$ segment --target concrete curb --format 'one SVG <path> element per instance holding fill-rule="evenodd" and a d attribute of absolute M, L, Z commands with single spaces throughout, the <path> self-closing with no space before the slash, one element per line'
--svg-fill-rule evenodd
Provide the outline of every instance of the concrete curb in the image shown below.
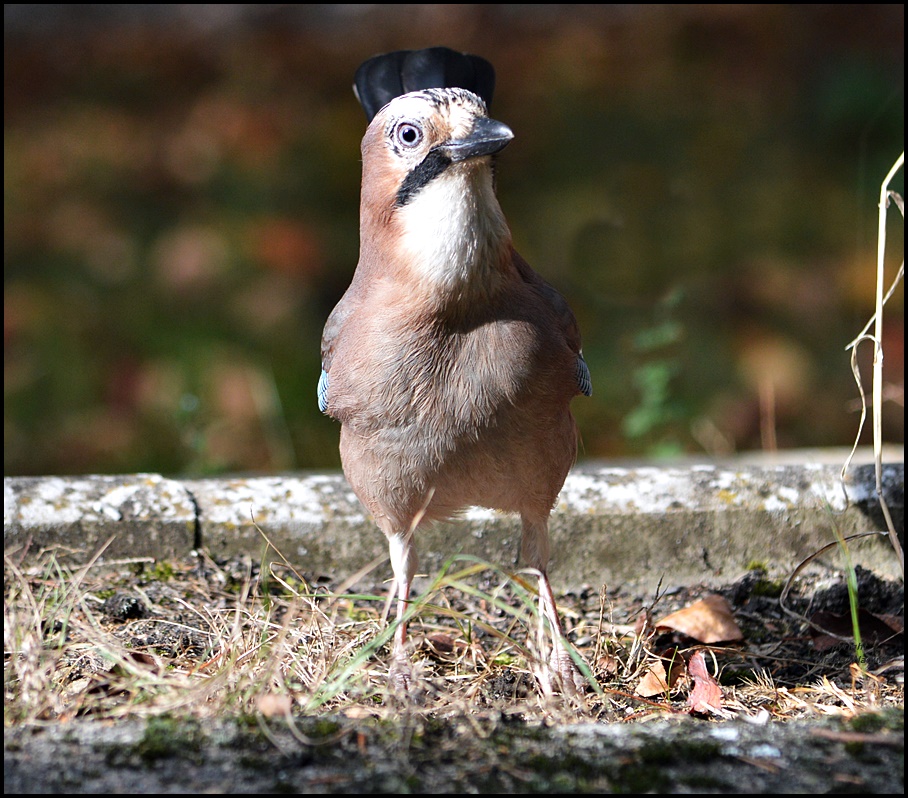
<path fill-rule="evenodd" d="M 623 585 L 649 590 L 662 578 L 664 586 L 729 581 L 756 562 L 783 572 L 835 540 L 835 529 L 846 535 L 883 529 L 872 464 L 853 466 L 843 486 L 836 464 L 755 465 L 730 463 L 664 467 L 622 467 L 593 464 L 579 465 L 569 476 L 552 517 L 552 577 L 556 586 Z M 110 540 L 102 555 L 107 560 L 129 557 L 180 558 L 201 545 L 217 555 L 244 553 L 261 558 L 267 540 L 305 574 L 343 578 L 387 554 L 384 540 L 340 474 L 298 474 L 282 476 L 175 480 L 152 474 L 106 476 L 4 478 L 4 542 L 7 553 L 27 547 L 31 553 L 53 545 L 68 550 L 72 562 L 85 562 Z M 519 548 L 519 523 L 512 517 L 474 508 L 458 520 L 419 532 L 421 570 L 432 574 L 453 554 L 473 555 L 510 568 Z M 851 545 L 853 561 L 888 577 L 900 572 L 887 538 L 873 535 Z M 902 536 L 904 528 L 904 462 L 884 465 L 882 490 Z M 841 558 L 834 546 L 818 560 L 840 570 Z"/>

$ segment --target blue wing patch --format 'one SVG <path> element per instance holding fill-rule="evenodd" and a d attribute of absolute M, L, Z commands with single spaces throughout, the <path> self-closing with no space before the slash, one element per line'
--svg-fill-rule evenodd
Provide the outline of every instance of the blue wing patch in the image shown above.
<path fill-rule="evenodd" d="M 321 372 L 317 388 L 318 406 L 321 412 L 326 413 L 328 405 L 328 375 L 324 368 Z"/>
<path fill-rule="evenodd" d="M 578 355 L 575 375 L 579 390 L 584 395 L 588 397 L 592 395 L 592 384 L 589 369 L 581 353 Z"/>

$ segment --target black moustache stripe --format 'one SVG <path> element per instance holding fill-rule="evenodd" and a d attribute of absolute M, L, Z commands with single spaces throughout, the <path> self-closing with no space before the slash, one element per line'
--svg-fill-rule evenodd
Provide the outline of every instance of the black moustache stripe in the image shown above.
<path fill-rule="evenodd" d="M 421 189 L 447 169 L 452 163 L 451 159 L 437 150 L 433 150 L 412 170 L 408 174 L 401 184 L 395 199 L 395 207 L 402 207 L 408 204 L 418 193 Z"/>

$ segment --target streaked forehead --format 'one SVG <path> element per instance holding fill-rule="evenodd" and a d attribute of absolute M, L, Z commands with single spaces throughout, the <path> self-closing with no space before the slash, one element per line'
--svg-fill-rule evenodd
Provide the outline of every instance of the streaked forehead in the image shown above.
<path fill-rule="evenodd" d="M 454 117 L 462 115 L 464 119 L 473 118 L 477 115 L 487 115 L 487 110 L 484 102 L 480 97 L 464 89 L 455 88 L 439 89 L 426 89 L 409 93 L 396 98 L 386 105 L 380 114 L 396 118 L 407 117 L 419 117 L 436 112 L 448 112 Z"/>

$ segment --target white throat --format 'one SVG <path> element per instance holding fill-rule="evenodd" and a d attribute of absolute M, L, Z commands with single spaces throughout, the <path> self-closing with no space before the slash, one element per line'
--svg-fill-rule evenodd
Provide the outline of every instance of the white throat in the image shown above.
<path fill-rule="evenodd" d="M 487 289 L 486 281 L 494 277 L 503 240 L 509 235 L 506 223 L 493 189 L 488 166 L 476 164 L 469 168 L 453 167 L 423 187 L 409 203 L 398 210 L 401 227 L 401 244 L 409 257 L 410 266 L 418 278 L 428 283 L 433 290 L 461 293 L 464 287 L 476 283 Z"/>

